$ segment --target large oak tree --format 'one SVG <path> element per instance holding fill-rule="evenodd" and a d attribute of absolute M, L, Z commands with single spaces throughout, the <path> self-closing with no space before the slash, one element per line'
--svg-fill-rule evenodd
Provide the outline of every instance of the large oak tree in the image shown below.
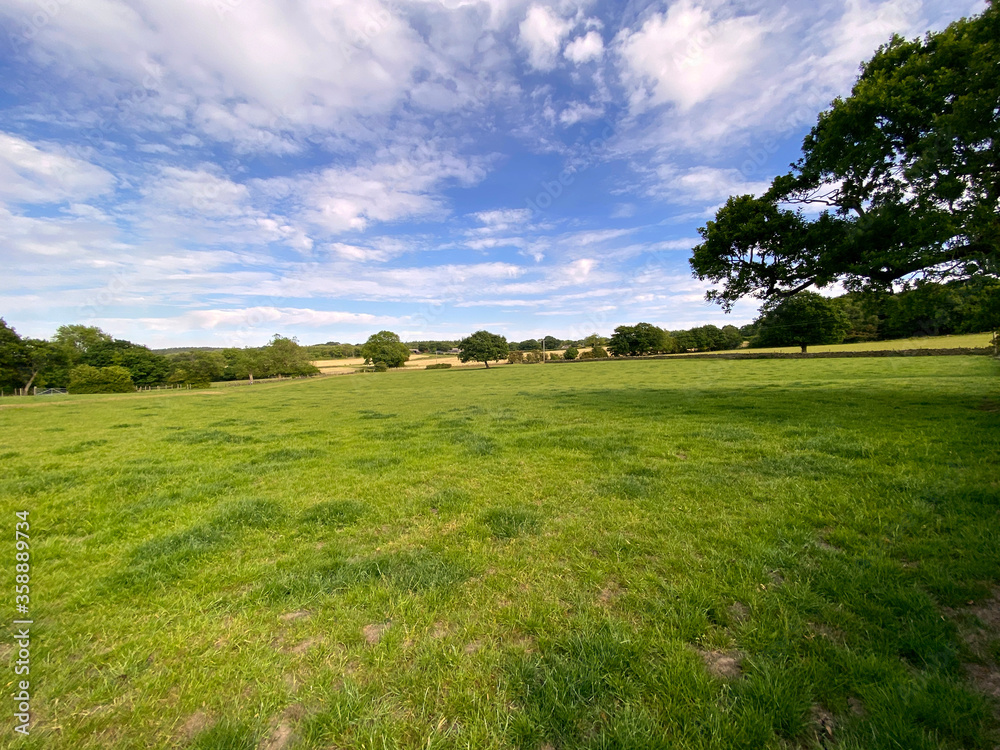
<path fill-rule="evenodd" d="M 788 175 L 778 176 L 764 196 L 732 196 L 700 232 L 704 241 L 694 248 L 691 265 L 697 277 L 721 285 L 707 295 L 728 310 L 740 298 L 774 299 L 840 281 L 850 290 L 887 289 L 895 282 L 921 278 L 997 276 L 1000 250 L 1000 143 L 1000 8 L 992 2 L 980 16 L 954 22 L 945 30 L 911 42 L 896 36 L 865 63 L 850 96 L 833 102 L 804 140 L 803 153 Z"/>

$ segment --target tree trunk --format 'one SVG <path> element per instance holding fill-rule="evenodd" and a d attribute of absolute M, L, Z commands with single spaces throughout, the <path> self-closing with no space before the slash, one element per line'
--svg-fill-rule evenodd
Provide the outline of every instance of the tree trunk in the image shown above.
<path fill-rule="evenodd" d="M 24 390 L 24 394 L 27 395 L 29 394 L 32 384 L 38 374 L 37 370 L 32 373 L 31 377 L 27 383 Z"/>
<path fill-rule="evenodd" d="M 807 353 L 807 345 L 803 344 L 801 344 L 801 353 Z"/>
<path fill-rule="evenodd" d="M 484 363 L 487 369 L 489 369 L 489 366 L 488 361 L 484 361 Z"/>

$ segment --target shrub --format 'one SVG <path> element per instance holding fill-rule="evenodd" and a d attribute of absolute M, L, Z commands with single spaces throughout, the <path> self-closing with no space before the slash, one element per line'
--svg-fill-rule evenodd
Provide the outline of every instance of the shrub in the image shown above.
<path fill-rule="evenodd" d="M 98 368 L 88 365 L 79 365 L 70 371 L 69 393 L 78 394 L 119 393 L 135 392 L 135 388 L 130 373 L 126 368 L 119 366 L 114 366 Z"/>
<path fill-rule="evenodd" d="M 424 368 L 428 370 L 437 369 L 447 369 L 452 367 L 452 363 L 437 363 L 435 364 L 428 365 Z"/>
<path fill-rule="evenodd" d="M 508 352 L 508 356 L 507 359 L 510 364 L 519 364 L 524 363 L 525 359 L 525 352 L 518 350 L 513 350 Z"/>
<path fill-rule="evenodd" d="M 375 372 L 386 372 L 388 368 L 387 363 L 379 361 L 381 362 L 375 362 L 374 369 Z"/>
<path fill-rule="evenodd" d="M 565 352 L 563 356 L 567 360 L 572 360 L 576 359 L 579 354 L 579 350 L 574 346 L 570 346 Z"/>

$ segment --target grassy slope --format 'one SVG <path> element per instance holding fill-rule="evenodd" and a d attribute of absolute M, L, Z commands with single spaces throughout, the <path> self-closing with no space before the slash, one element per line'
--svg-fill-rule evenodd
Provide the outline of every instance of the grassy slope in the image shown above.
<path fill-rule="evenodd" d="M 807 347 L 809 352 L 851 351 L 877 351 L 923 349 L 979 348 L 990 346 L 993 338 L 993 333 L 985 332 L 981 333 L 912 338 L 830 345 L 819 345 Z M 777 347 L 753 349 L 729 350 L 739 352 L 779 352 L 796 353 L 800 351 L 800 347 Z"/>
<path fill-rule="evenodd" d="M 964 683 L 961 663 L 972 658 L 939 608 L 985 597 L 999 577 L 997 363 L 981 356 L 911 360 L 607 362 L 584 367 L 519 367 L 325 379 L 207 393 L 72 399 L 36 408 L 0 409 L 0 518 L 28 508 L 32 520 L 35 730 L 24 748 L 254 747 L 262 737 L 295 733 L 303 747 L 553 747 L 776 748 L 816 742 L 815 705 L 835 715 L 840 748 L 988 747 L 989 706 Z M 714 651 L 742 660 L 742 678 L 727 681 L 708 672 L 704 655 Z M 0 744 L 12 737 L 7 715 Z"/>

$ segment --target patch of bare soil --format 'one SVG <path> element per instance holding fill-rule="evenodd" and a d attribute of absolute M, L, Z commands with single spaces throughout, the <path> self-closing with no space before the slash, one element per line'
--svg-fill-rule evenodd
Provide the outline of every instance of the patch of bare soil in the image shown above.
<path fill-rule="evenodd" d="M 994 714 L 1000 720 L 1000 668 L 990 648 L 991 644 L 1000 638 L 1000 587 L 995 587 L 990 598 L 978 602 L 970 601 L 967 606 L 958 609 L 944 608 L 945 613 L 956 623 L 960 635 L 979 662 L 964 665 L 969 680 L 978 691 L 994 699 Z"/>
<path fill-rule="evenodd" d="M 178 731 L 181 738 L 185 743 L 190 742 L 197 736 L 214 724 L 214 720 L 209 717 L 206 713 L 199 711 L 191 715 L 181 726 Z"/>
<path fill-rule="evenodd" d="M 298 738 L 294 730 L 295 726 L 304 714 L 304 708 L 300 705 L 296 704 L 291 706 L 277 719 L 272 722 L 271 730 L 258 746 L 259 750 L 283 750 L 293 744 Z"/>
<path fill-rule="evenodd" d="M 699 649 L 698 652 L 703 660 L 708 671 L 714 676 L 721 679 L 737 679 L 742 676 L 741 655 L 734 651 L 704 651 Z"/>
<path fill-rule="evenodd" d="M 739 601 L 734 601 L 728 608 L 729 615 L 736 623 L 741 623 L 748 619 L 750 612 L 749 608 L 746 605 Z"/>
<path fill-rule="evenodd" d="M 384 632 L 390 627 L 391 623 L 384 622 L 382 623 L 375 623 L 364 626 L 362 632 L 366 641 L 370 645 L 374 645 L 379 642 Z"/>

